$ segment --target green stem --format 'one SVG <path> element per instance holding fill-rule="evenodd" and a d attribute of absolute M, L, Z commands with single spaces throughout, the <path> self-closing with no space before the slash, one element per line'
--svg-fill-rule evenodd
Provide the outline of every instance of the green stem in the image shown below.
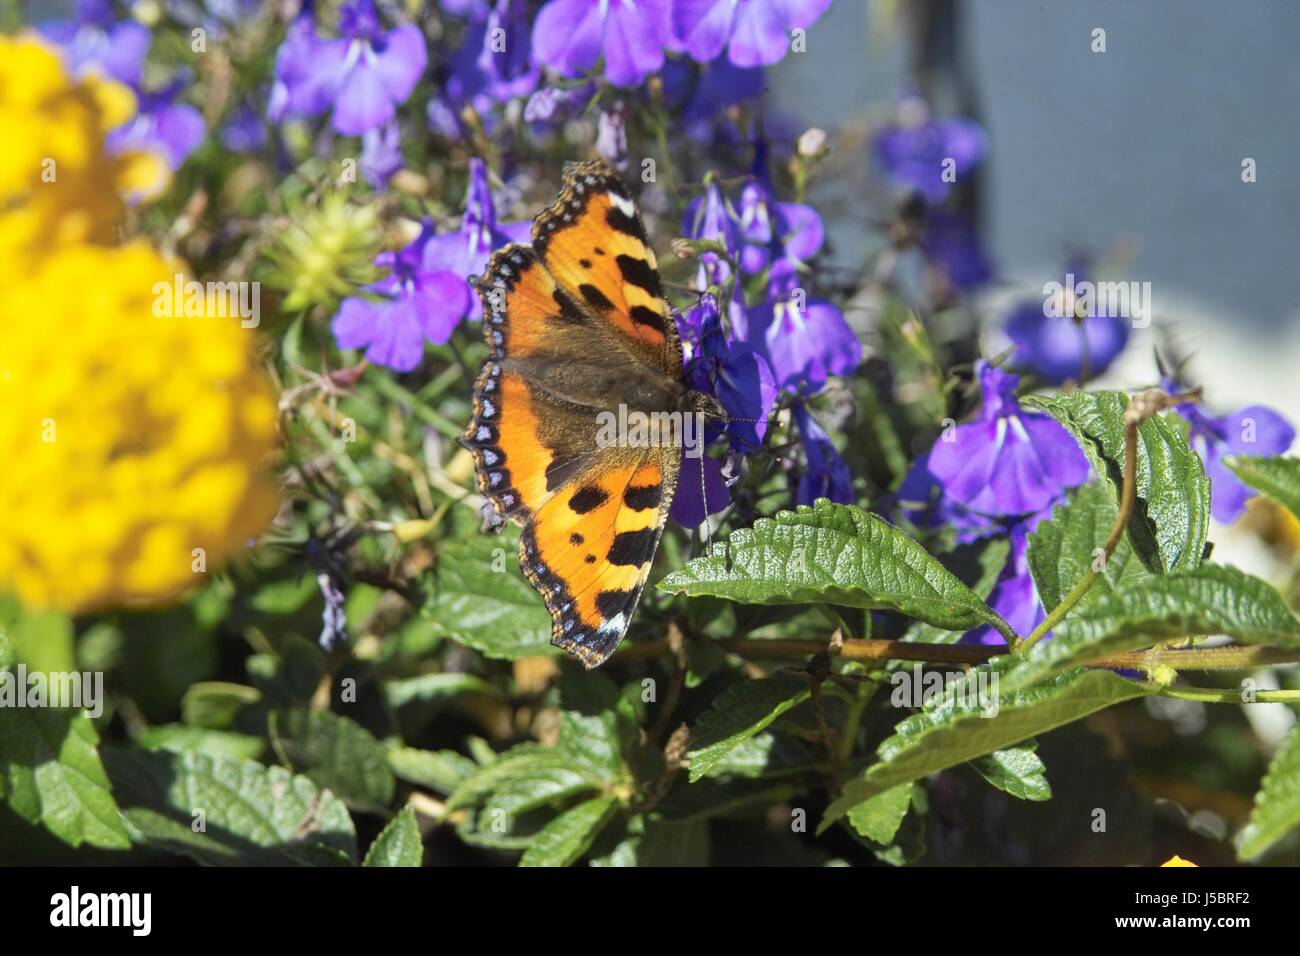
<path fill-rule="evenodd" d="M 432 426 L 446 437 L 455 440 L 461 437 L 463 430 L 453 422 L 431 408 L 417 396 L 395 381 L 381 370 L 375 369 L 374 373 L 367 376 L 368 381 L 374 384 L 380 393 L 391 399 L 407 406 L 418 419 Z"/>
<path fill-rule="evenodd" d="M 1201 688 L 1181 688 L 1167 687 L 1157 692 L 1158 696 L 1177 699 L 1213 703 L 1300 703 L 1300 690 L 1260 690 L 1253 693 L 1251 700 L 1243 699 L 1243 692 L 1239 689 Z"/>

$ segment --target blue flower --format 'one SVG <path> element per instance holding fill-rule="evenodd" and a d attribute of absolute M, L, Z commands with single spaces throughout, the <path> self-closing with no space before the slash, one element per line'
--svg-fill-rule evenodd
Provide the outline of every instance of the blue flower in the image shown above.
<path fill-rule="evenodd" d="M 826 498 L 834 502 L 848 504 L 854 501 L 851 473 L 826 432 L 810 413 L 803 401 L 795 403 L 793 409 L 807 466 L 800 473 L 795 491 L 795 504 L 811 504 L 819 498 Z"/>
<path fill-rule="evenodd" d="M 688 54 L 699 62 L 710 62 L 727 50 L 729 62 L 738 67 L 752 67 L 770 65 L 782 59 L 790 48 L 792 30 L 809 27 L 830 5 L 830 0 L 674 0 L 672 12 L 673 24 L 677 37 Z"/>
<path fill-rule="evenodd" d="M 138 112 L 124 124 L 111 131 L 105 141 L 110 152 L 119 153 L 130 150 L 147 150 L 162 156 L 172 170 L 178 169 L 203 139 L 207 131 L 201 115 L 195 107 L 176 101 L 188 78 L 182 74 L 165 88 L 156 91 L 138 93 Z"/>
<path fill-rule="evenodd" d="M 954 288 L 963 293 L 972 292 L 987 283 L 994 275 L 993 267 L 980 242 L 972 219 L 969 215 L 942 208 L 929 208 L 926 213 L 924 229 L 921 241 L 922 250 L 931 264 L 937 268 Z"/>
<path fill-rule="evenodd" d="M 529 222 L 498 224 L 486 164 L 476 157 L 470 161 L 465 210 L 460 227 L 456 230 L 431 237 L 425 257 L 428 267 L 452 272 L 461 277 L 468 289 L 468 278 L 482 273 L 492 252 L 511 242 L 529 242 L 531 226 Z"/>
<path fill-rule="evenodd" d="M 362 150 L 359 162 L 359 167 L 364 179 L 374 190 L 384 190 L 392 176 L 403 167 L 404 161 L 401 149 L 400 133 L 396 122 L 389 122 L 381 127 L 366 132 L 362 138 Z"/>
<path fill-rule="evenodd" d="M 146 27 L 131 21 L 116 21 L 110 0 L 78 0 L 74 19 L 48 21 L 37 25 L 38 31 L 61 48 L 64 59 L 72 73 L 79 75 L 89 72 L 98 72 L 138 90 L 142 80 L 143 64 L 151 42 L 151 35 Z"/>
<path fill-rule="evenodd" d="M 1034 531 L 1039 521 L 1049 516 L 1045 510 L 1014 523 L 1007 531 L 1010 538 L 1010 551 L 1007 561 L 986 602 L 1020 635 L 1027 635 L 1045 619 L 1046 615 L 1028 563 L 1028 535 Z M 1006 641 L 1003 635 L 990 626 L 985 625 L 971 631 L 961 637 L 961 643 L 991 645 L 1004 645 Z"/>
<path fill-rule="evenodd" d="M 1070 380 L 1081 383 L 1102 374 L 1126 347 L 1130 330 L 1129 321 L 1122 316 L 1078 315 L 1083 309 L 1078 286 L 1088 278 L 1087 266 L 1079 262 L 1072 265 L 1060 285 L 1060 293 L 1046 299 L 1031 299 L 1018 304 L 1006 318 L 1005 333 L 1016 345 L 1013 361 L 1016 365 L 1033 372 L 1044 384 L 1058 385 Z"/>
<path fill-rule="evenodd" d="M 1215 520 L 1226 524 L 1235 521 L 1244 511 L 1247 501 L 1258 492 L 1242 483 L 1224 461 L 1225 457 L 1233 455 L 1266 456 L 1279 455 L 1289 450 L 1295 438 L 1295 429 L 1277 412 L 1262 406 L 1252 406 L 1222 417 L 1210 416 L 1194 403 L 1176 405 L 1176 411 L 1190 422 L 1189 443 L 1202 459 L 1211 484 L 1211 513 Z M 1176 395 L 1184 391 L 1177 382 L 1167 379 L 1161 385 L 1170 394 Z"/>
<path fill-rule="evenodd" d="M 761 343 L 760 349 L 771 365 L 779 386 L 792 394 L 810 395 L 822 389 L 830 375 L 849 375 L 861 363 L 862 345 L 839 309 L 826 300 L 810 296 L 798 284 L 798 277 L 792 260 L 782 257 L 773 265 L 769 275 L 769 289 L 766 301 L 748 310 L 750 342 Z"/>
<path fill-rule="evenodd" d="M 409 24 L 383 32 L 372 0 L 354 0 L 339 9 L 340 39 L 323 39 L 315 34 L 309 14 L 300 15 L 293 23 L 277 55 L 268 114 L 273 121 L 294 116 L 312 116 L 331 108 L 334 129 L 346 135 L 359 135 L 392 121 L 396 105 L 409 97 L 428 63 L 425 42 L 419 28 Z"/>
<path fill-rule="evenodd" d="M 403 372 L 415 369 L 423 358 L 425 340 L 438 344 L 445 343 L 471 307 L 472 294 L 463 277 L 452 271 L 431 268 L 425 257 L 433 232 L 432 221 L 426 220 L 420 234 L 414 242 L 400 251 L 384 253 L 375 259 L 375 265 L 391 271 L 389 276 L 364 288 L 375 298 L 351 297 L 344 299 L 330 326 L 339 348 L 354 349 L 365 348 L 368 361 Z"/>
<path fill-rule="evenodd" d="M 1060 497 L 1066 489 L 1085 483 L 1090 475 L 1090 465 L 1079 446 L 1064 427 L 1045 414 L 1021 409 L 1015 394 L 1020 378 L 980 361 L 977 367 L 983 399 L 980 417 L 976 421 L 949 429 L 936 441 L 929 454 L 928 469 L 951 500 L 983 515 L 1010 516 L 1039 512 Z"/>
<path fill-rule="evenodd" d="M 876 160 L 891 181 L 910 192 L 918 193 L 927 203 L 936 204 L 948 195 L 954 184 L 950 179 L 968 176 L 981 162 L 988 147 L 982 126 L 970 119 L 930 119 L 924 100 L 909 97 L 900 107 L 900 122 L 878 132 L 873 143 Z M 949 159 L 954 177 L 945 177 Z"/>
<path fill-rule="evenodd" d="M 624 87 L 639 85 L 663 66 L 665 48 L 671 41 L 669 0 L 639 0 L 635 3 L 624 0 L 552 0 L 542 7 L 533 23 L 532 54 L 536 62 L 570 78 L 581 76 L 591 70 L 603 59 L 605 77 L 612 85 Z"/>

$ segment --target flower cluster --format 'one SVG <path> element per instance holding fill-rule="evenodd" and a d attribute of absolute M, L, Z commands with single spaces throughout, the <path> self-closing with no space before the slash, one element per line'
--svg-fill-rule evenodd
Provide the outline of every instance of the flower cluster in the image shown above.
<path fill-rule="evenodd" d="M 130 120 L 131 93 L 115 81 L 69 77 L 56 54 L 38 41 L 0 39 L 0 120 L 19 133 L 0 170 L 0 249 L 20 251 L 0 288 L 0 458 L 0 495 L 9 510 L 0 537 L 0 581 L 29 603 L 80 610 L 167 599 L 201 579 L 263 529 L 277 508 L 277 489 L 263 466 L 276 441 L 276 406 L 268 383 L 256 365 L 238 322 L 225 319 L 159 317 L 159 293 L 183 269 L 140 240 L 119 247 L 107 244 L 122 227 L 122 190 L 158 173 L 131 151 L 115 153 L 106 145 L 110 129 Z"/>

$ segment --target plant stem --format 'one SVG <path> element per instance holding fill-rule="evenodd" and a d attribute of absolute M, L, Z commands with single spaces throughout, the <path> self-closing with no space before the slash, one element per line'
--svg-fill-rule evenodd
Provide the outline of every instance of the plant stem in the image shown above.
<path fill-rule="evenodd" d="M 1183 688 L 1167 687 L 1157 692 L 1158 696 L 1177 699 L 1213 703 L 1300 703 L 1300 690 L 1263 690 L 1255 691 L 1250 700 L 1244 699 L 1241 689 L 1203 688 Z"/>

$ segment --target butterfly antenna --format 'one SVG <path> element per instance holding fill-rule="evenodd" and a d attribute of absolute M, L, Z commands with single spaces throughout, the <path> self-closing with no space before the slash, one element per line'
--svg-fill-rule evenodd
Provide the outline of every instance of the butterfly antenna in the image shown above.
<path fill-rule="evenodd" d="M 703 504 L 704 512 L 705 544 L 705 557 L 711 556 L 712 538 L 710 515 L 707 499 L 707 491 L 704 465 L 703 464 L 704 456 L 701 454 L 700 481 L 701 499 Z"/>

